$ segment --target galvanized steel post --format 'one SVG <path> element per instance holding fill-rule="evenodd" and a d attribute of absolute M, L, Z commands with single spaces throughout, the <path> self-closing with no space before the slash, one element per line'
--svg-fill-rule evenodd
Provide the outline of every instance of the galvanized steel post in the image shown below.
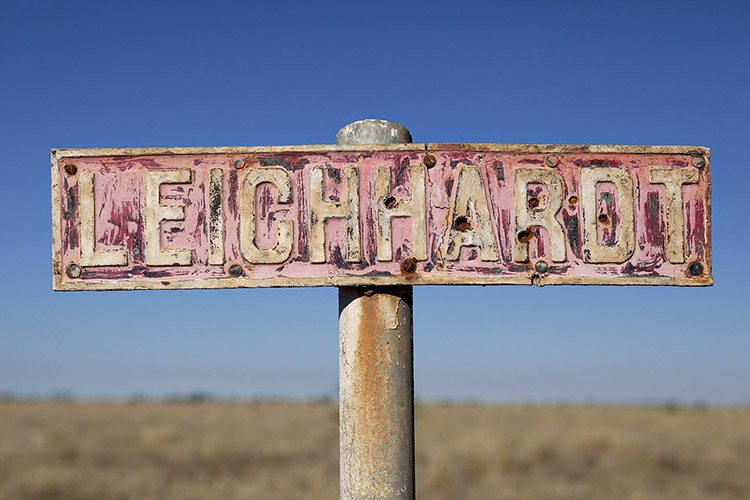
<path fill-rule="evenodd" d="M 339 367 L 340 449 L 340 499 L 345 500 L 413 500 L 415 496 L 414 453 L 414 407 L 412 317 L 412 286 L 378 286 L 374 287 L 339 287 L 339 335 L 340 358 Z M 380 120 L 360 120 L 344 127 L 337 133 L 337 144 L 377 144 L 412 143 L 409 131 L 399 124 Z"/>

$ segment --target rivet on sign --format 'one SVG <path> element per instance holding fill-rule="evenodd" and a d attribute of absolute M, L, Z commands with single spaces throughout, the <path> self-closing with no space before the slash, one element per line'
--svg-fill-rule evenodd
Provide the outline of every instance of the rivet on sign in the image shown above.
<path fill-rule="evenodd" d="M 540 199 L 536 197 L 532 197 L 528 199 L 528 204 L 529 208 L 533 209 L 537 209 L 540 205 Z"/>
<path fill-rule="evenodd" d="M 243 274 L 243 270 L 241 266 L 237 264 L 234 264 L 229 267 L 228 272 L 232 277 L 239 277 Z"/>
<path fill-rule="evenodd" d="M 692 165 L 697 168 L 703 168 L 705 165 L 705 158 L 702 156 L 694 156 L 691 161 Z"/>
<path fill-rule="evenodd" d="M 82 275 L 82 270 L 78 265 L 74 264 L 70 264 L 67 269 L 66 272 L 67 276 L 72 279 L 78 278 Z"/>
<path fill-rule="evenodd" d="M 235 159 L 233 162 L 233 167 L 238 170 L 245 168 L 247 162 L 243 159 Z"/>
<path fill-rule="evenodd" d="M 77 173 L 77 169 L 76 165 L 72 164 L 66 164 L 64 168 L 65 172 L 69 175 L 74 175 Z"/>
<path fill-rule="evenodd" d="M 536 262 L 535 266 L 535 270 L 539 273 L 546 273 L 548 270 L 548 264 L 543 260 L 541 260 Z"/>
<path fill-rule="evenodd" d="M 699 262 L 691 262 L 688 267 L 689 273 L 693 276 L 699 276 L 703 274 L 703 265 Z"/>
<path fill-rule="evenodd" d="M 387 196 L 383 201 L 386 208 L 390 209 L 394 208 L 397 204 L 398 203 L 396 199 L 391 195 Z"/>
<path fill-rule="evenodd" d="M 559 157 L 555 155 L 548 155 L 545 159 L 545 164 L 550 167 L 554 167 L 558 165 L 560 161 Z"/>
<path fill-rule="evenodd" d="M 423 164 L 429 169 L 434 167 L 435 166 L 437 162 L 436 157 L 428 153 L 424 156 L 423 160 Z"/>
<path fill-rule="evenodd" d="M 401 271 L 404 273 L 414 273 L 417 268 L 417 261 L 412 256 L 403 260 L 400 265 Z"/>
<path fill-rule="evenodd" d="M 568 201 L 571 206 L 575 206 L 578 202 L 578 197 L 575 195 L 571 195 Z"/>
<path fill-rule="evenodd" d="M 598 216 L 598 221 L 603 224 L 605 224 L 609 222 L 609 216 L 605 213 L 603 213 Z"/>

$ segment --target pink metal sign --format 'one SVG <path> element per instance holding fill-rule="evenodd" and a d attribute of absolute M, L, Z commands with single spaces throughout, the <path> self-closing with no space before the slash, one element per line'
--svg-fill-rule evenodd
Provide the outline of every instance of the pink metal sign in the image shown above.
<path fill-rule="evenodd" d="M 52 200 L 54 289 L 62 290 L 166 288 L 206 288 L 420 284 L 558 284 L 711 285 L 710 186 L 709 149 L 700 147 L 652 146 L 571 146 L 464 144 L 411 144 L 382 146 L 309 146 L 249 148 L 107 149 L 52 150 Z"/>

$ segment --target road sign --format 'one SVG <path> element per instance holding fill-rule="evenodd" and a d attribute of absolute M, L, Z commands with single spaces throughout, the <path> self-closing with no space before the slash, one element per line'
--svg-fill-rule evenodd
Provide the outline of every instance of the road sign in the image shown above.
<path fill-rule="evenodd" d="M 701 147 L 661 146 L 582 146 L 471 144 L 404 144 L 396 145 L 141 149 L 52 150 L 52 206 L 54 288 L 58 290 L 208 288 L 422 284 L 585 284 L 706 286 L 712 284 L 711 261 L 709 149 Z"/>

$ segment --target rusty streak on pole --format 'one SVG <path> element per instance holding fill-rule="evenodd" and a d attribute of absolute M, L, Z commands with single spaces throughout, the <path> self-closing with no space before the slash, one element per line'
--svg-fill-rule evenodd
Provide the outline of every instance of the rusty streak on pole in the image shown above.
<path fill-rule="evenodd" d="M 415 496 L 414 461 L 414 412 L 412 314 L 412 286 L 377 286 L 373 287 L 339 287 L 339 343 L 340 351 L 339 374 L 340 444 L 340 499 L 345 500 L 413 500 Z M 411 137 L 407 129 L 396 123 L 379 120 L 361 120 L 343 127 L 337 134 L 337 144 L 374 144 L 411 143 Z"/>

